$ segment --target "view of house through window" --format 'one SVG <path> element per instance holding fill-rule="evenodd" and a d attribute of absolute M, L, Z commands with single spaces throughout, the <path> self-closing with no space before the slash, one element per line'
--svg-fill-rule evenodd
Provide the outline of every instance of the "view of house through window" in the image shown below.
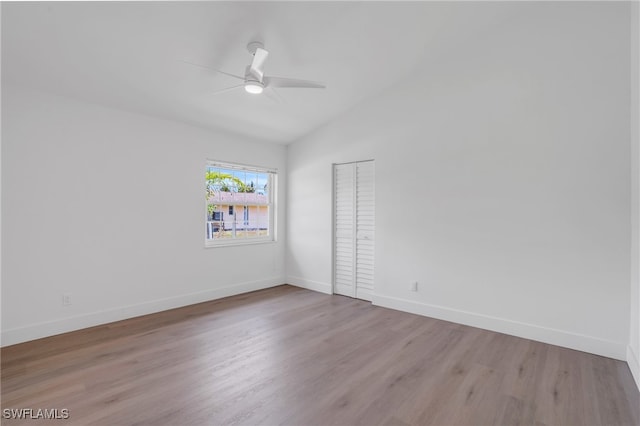
<path fill-rule="evenodd" d="M 207 245 L 214 245 L 265 240 L 273 240 L 273 201 L 272 184 L 274 180 L 275 172 L 270 170 L 217 162 L 209 162 L 206 167 L 205 174 L 206 225 L 205 232 Z"/>

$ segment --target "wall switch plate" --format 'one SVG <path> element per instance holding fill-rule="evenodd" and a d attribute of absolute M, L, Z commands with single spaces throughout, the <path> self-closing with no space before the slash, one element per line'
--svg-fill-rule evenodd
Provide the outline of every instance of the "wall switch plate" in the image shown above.
<path fill-rule="evenodd" d="M 64 306 L 68 306 L 72 304 L 71 294 L 69 293 L 64 293 L 62 297 L 62 305 Z"/>
<path fill-rule="evenodd" d="M 415 292 L 419 291 L 418 290 L 418 282 L 416 281 L 411 281 L 410 284 L 410 291 Z"/>

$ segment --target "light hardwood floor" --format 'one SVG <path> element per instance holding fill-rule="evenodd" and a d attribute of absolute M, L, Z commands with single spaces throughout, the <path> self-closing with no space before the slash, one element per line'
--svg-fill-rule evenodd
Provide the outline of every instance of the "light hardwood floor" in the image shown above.
<path fill-rule="evenodd" d="M 2 348 L 2 408 L 68 408 L 69 420 L 32 420 L 26 424 L 130 425 L 214 425 L 218 424 L 285 425 L 638 425 L 640 398 L 627 365 L 623 362 L 506 335 L 373 306 L 369 303 L 338 296 L 329 296 L 289 286 L 279 287 L 155 314 L 13 346 Z M 24 420 L 3 420 L 3 424 L 25 424 Z"/>

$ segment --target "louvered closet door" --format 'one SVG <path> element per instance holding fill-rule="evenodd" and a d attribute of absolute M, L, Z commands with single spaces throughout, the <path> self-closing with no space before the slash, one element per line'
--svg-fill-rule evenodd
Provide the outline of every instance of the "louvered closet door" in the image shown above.
<path fill-rule="evenodd" d="M 356 250 L 355 256 L 356 274 L 355 280 L 356 282 L 356 298 L 371 301 L 371 296 L 373 291 L 374 265 L 374 228 L 375 224 L 374 173 L 374 165 L 373 161 L 355 163 L 356 171 Z"/>
<path fill-rule="evenodd" d="M 353 164 L 335 165 L 334 174 L 335 220 L 334 275 L 334 292 L 338 294 L 355 297 L 355 239 L 355 222 L 354 218 L 355 210 L 355 176 Z"/>
<path fill-rule="evenodd" d="M 373 161 L 335 165 L 334 170 L 335 223 L 334 270 L 334 293 L 354 297 L 370 301 L 373 289 L 375 205 L 374 192 L 374 165 Z"/>

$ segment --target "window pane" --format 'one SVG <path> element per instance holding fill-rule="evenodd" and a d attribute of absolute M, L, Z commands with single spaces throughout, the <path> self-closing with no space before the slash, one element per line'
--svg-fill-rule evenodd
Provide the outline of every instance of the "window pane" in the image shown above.
<path fill-rule="evenodd" d="M 246 192 L 249 193 L 255 193 L 256 191 L 257 173 L 247 173 L 246 176 L 246 182 L 245 180 L 246 186 Z"/>
<path fill-rule="evenodd" d="M 261 235 L 260 234 L 260 218 L 263 213 L 265 207 L 263 206 L 254 206 L 251 212 L 252 213 L 251 222 L 251 227 L 256 237 Z"/>
<path fill-rule="evenodd" d="M 269 175 L 267 174 L 261 174 L 257 176 L 257 185 L 256 183 L 257 188 L 257 192 L 263 195 L 269 195 L 268 190 L 269 192 L 268 183 L 269 179 Z"/>
<path fill-rule="evenodd" d="M 256 232 L 257 236 L 263 236 L 268 235 L 266 231 L 268 227 L 268 206 L 261 206 L 257 209 L 255 223 Z"/>

